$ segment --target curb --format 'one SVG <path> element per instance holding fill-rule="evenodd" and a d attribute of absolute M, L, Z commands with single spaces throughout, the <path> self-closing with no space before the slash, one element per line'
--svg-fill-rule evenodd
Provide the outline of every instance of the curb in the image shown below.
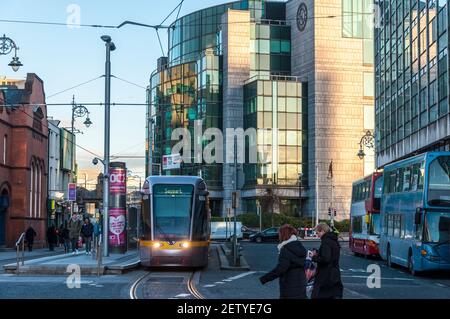
<path fill-rule="evenodd" d="M 221 245 L 217 246 L 217 250 L 219 258 L 220 264 L 220 269 L 223 270 L 250 270 L 250 268 L 244 257 L 241 254 L 240 258 L 240 262 L 241 266 L 237 267 L 233 266 L 230 265 L 226 255 L 227 247 L 226 249 L 222 243 Z"/>
<path fill-rule="evenodd" d="M 129 270 L 140 266 L 140 260 L 138 256 L 133 256 L 123 264 L 119 263 L 102 264 L 99 268 L 97 265 L 87 264 L 80 264 L 81 275 L 95 275 L 102 274 L 100 275 L 111 274 L 122 274 Z M 68 275 L 67 268 L 70 264 L 56 265 L 39 265 L 37 262 L 21 266 L 20 264 L 18 274 L 25 275 Z M 17 274 L 17 263 L 5 265 L 3 267 L 6 273 L 10 273 Z M 38 262 L 45 262 L 57 259 L 64 259 L 76 256 L 69 254 L 58 258 L 54 256 L 47 258 L 41 258 Z"/>

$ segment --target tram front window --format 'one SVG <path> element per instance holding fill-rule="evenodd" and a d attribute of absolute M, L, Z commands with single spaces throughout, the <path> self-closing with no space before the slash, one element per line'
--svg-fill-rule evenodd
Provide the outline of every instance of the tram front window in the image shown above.
<path fill-rule="evenodd" d="M 155 239 L 158 240 L 168 241 L 175 240 L 184 240 L 189 239 L 193 191 L 193 185 L 155 185 L 153 188 L 153 214 Z"/>

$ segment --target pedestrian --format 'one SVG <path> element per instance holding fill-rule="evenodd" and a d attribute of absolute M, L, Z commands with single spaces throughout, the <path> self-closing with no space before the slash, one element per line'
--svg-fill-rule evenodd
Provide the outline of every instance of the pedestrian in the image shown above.
<path fill-rule="evenodd" d="M 64 226 L 62 223 L 58 229 L 57 228 L 58 240 L 58 247 L 64 246 L 64 239 L 63 234 Z"/>
<path fill-rule="evenodd" d="M 30 225 L 26 231 L 25 236 L 25 237 L 27 244 L 29 252 L 31 252 L 33 247 L 34 239 L 37 235 L 37 234 L 31 225 Z"/>
<path fill-rule="evenodd" d="M 316 232 L 321 241 L 320 249 L 312 257 L 313 262 L 317 263 L 317 271 L 315 277 L 314 286 L 312 294 L 312 299 L 342 299 L 343 295 L 343 286 L 341 278 L 339 262 L 340 256 L 340 247 L 337 236 L 326 223 L 321 223 L 316 228 Z"/>
<path fill-rule="evenodd" d="M 81 230 L 81 234 L 82 234 L 85 244 L 86 250 L 86 254 L 91 254 L 91 244 L 92 238 L 94 231 L 94 227 L 90 221 L 90 219 L 89 218 L 85 218 L 84 223 Z"/>
<path fill-rule="evenodd" d="M 278 258 L 278 265 L 271 271 L 260 278 L 261 283 L 264 284 L 279 277 L 280 299 L 306 299 L 306 278 L 304 269 L 307 251 L 298 239 L 298 232 L 292 225 L 284 225 L 279 230 L 279 239 L 281 243 L 278 246 L 279 257 Z"/>
<path fill-rule="evenodd" d="M 82 226 L 82 222 L 79 220 L 78 215 L 76 212 L 74 212 L 68 224 L 69 236 L 71 243 L 72 250 L 72 254 L 77 254 L 78 252 L 78 241 L 79 239 Z"/>
<path fill-rule="evenodd" d="M 56 245 L 57 241 L 57 235 L 56 230 L 54 225 L 52 225 L 48 227 L 47 232 L 47 240 L 49 248 L 50 251 L 54 251 L 54 246 Z"/>
<path fill-rule="evenodd" d="M 69 230 L 67 226 L 67 222 L 66 221 L 64 225 L 62 225 L 61 235 L 65 253 L 67 253 L 69 252 L 70 244 L 70 234 Z"/>

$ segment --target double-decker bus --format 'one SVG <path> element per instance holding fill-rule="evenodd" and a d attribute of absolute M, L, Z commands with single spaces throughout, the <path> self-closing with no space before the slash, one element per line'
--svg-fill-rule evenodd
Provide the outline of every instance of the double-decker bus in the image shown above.
<path fill-rule="evenodd" d="M 429 152 L 388 165 L 384 169 L 384 184 L 381 208 L 382 230 L 380 241 L 380 256 L 387 261 L 388 267 L 395 263 L 408 268 L 414 276 L 418 272 L 430 270 L 450 270 L 450 152 Z"/>
<path fill-rule="evenodd" d="M 380 206 L 383 182 L 383 173 L 376 172 L 353 183 L 352 194 L 352 201 L 350 213 L 351 225 L 349 240 L 349 247 L 355 255 L 372 256 L 378 256 L 380 252 L 378 248 L 381 228 L 380 217 Z"/>
<path fill-rule="evenodd" d="M 141 264 L 148 267 L 161 266 L 205 267 L 208 262 L 208 255 L 210 243 L 210 214 L 208 200 L 208 191 L 205 183 L 200 177 L 180 176 L 153 176 L 147 178 L 143 186 L 142 231 L 139 242 L 139 249 Z"/>

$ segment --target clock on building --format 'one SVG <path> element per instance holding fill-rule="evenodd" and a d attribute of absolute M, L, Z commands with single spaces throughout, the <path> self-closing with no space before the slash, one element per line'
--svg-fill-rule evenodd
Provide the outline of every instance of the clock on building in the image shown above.
<path fill-rule="evenodd" d="M 307 23 L 307 7 L 305 3 L 301 3 L 299 6 L 297 13 L 297 26 L 299 30 L 301 32 L 305 30 Z"/>

